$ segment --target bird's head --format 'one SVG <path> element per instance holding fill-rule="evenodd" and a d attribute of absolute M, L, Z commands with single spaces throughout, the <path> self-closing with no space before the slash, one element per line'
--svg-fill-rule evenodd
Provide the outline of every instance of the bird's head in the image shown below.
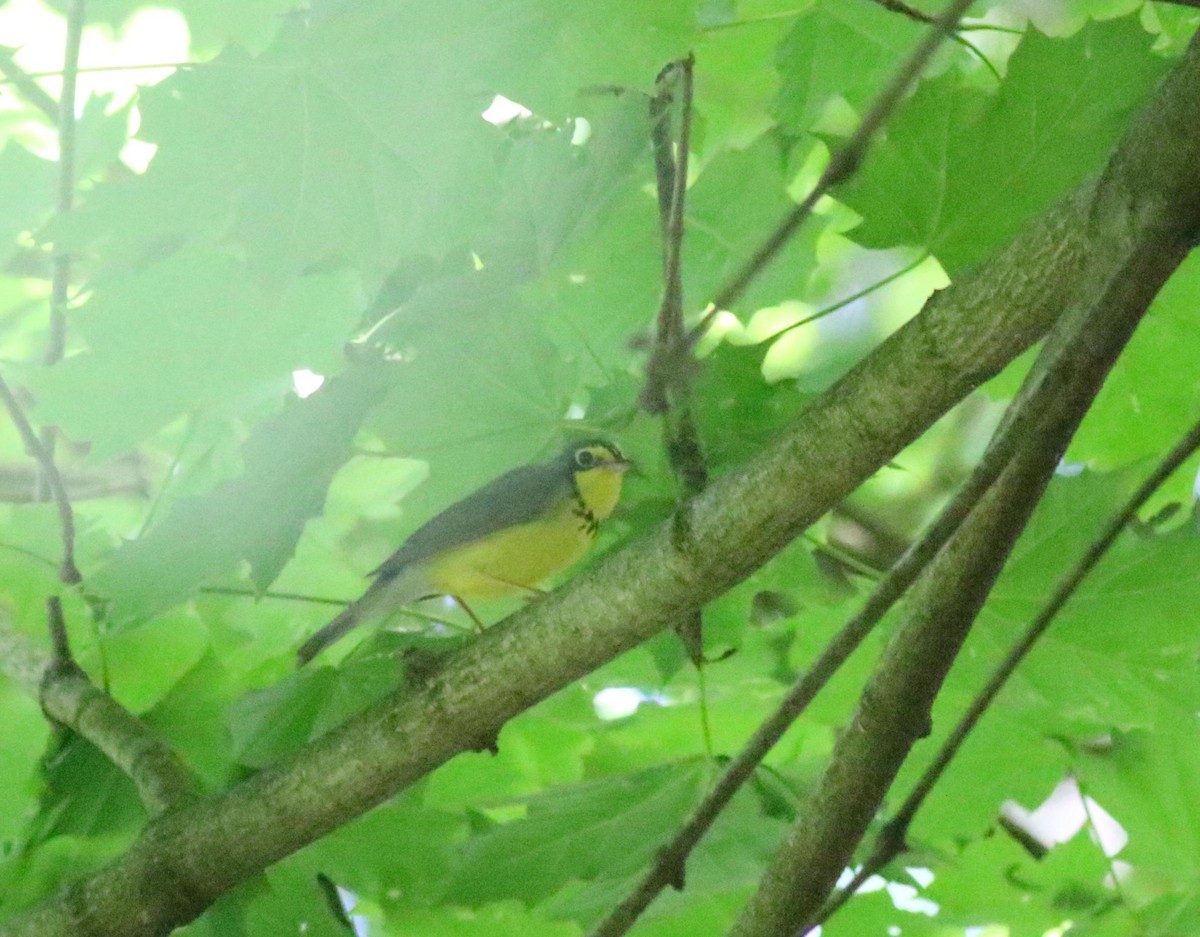
<path fill-rule="evenodd" d="M 609 516 L 615 508 L 620 496 L 623 475 L 634 465 L 613 442 L 601 439 L 592 439 L 574 442 L 563 451 L 562 459 L 574 482 L 575 487 L 587 508 L 600 520 Z"/>

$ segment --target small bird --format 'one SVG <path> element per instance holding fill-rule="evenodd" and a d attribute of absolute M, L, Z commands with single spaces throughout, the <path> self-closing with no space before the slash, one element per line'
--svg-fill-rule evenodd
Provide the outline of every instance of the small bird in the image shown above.
<path fill-rule="evenodd" d="M 624 474 L 633 464 L 608 440 L 594 439 L 571 444 L 553 460 L 514 468 L 439 513 L 414 532 L 405 543 L 370 574 L 376 577 L 365 593 L 305 642 L 296 653 L 301 667 L 359 623 L 384 617 L 408 602 L 440 595 L 450 596 L 479 624 L 463 599 L 498 597 L 520 591 L 536 592 L 538 583 L 573 564 L 585 553 L 598 532 L 600 522 L 611 516 L 619 500 Z"/>

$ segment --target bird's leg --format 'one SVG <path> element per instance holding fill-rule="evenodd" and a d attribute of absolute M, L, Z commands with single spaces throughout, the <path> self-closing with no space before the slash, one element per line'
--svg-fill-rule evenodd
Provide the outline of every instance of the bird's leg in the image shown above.
<path fill-rule="evenodd" d="M 475 625 L 476 633 L 482 633 L 484 629 L 483 624 L 464 599 L 456 595 L 450 596 L 467 615 L 471 618 Z"/>

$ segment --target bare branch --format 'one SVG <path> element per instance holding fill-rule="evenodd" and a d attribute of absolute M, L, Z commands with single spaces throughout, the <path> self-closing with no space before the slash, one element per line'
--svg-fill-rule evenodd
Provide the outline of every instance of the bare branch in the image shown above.
<path fill-rule="evenodd" d="M 84 23 L 85 0 L 72 0 L 68 11 L 62 87 L 58 110 L 59 174 L 58 178 L 57 211 L 60 216 L 69 212 L 73 206 L 75 185 L 76 131 L 75 109 L 78 59 Z M 66 341 L 66 319 L 71 265 L 70 256 L 55 243 L 52 260 L 49 332 L 49 340 L 42 360 L 45 365 L 55 365 L 64 356 Z M 47 461 L 54 463 L 57 433 L 53 426 L 43 426 L 40 437 Z M 39 500 L 47 500 L 52 494 L 50 479 L 44 473 L 39 477 L 36 491 Z"/>
<path fill-rule="evenodd" d="M 39 83 L 16 64 L 12 50 L 0 46 L 0 74 L 7 76 L 7 81 L 13 85 L 22 97 L 52 120 L 58 120 L 58 104 L 54 99 Z"/>
<path fill-rule="evenodd" d="M 934 23 L 934 17 L 899 0 L 871 0 L 876 4 L 891 12 L 899 13 L 917 22 L 928 24 Z"/>
<path fill-rule="evenodd" d="M 0 670 L 34 696 L 38 697 L 47 716 L 57 723 L 72 729 L 94 745 L 134 782 L 143 803 L 153 816 L 197 797 L 200 785 L 168 746 L 150 732 L 145 725 L 107 694 L 95 687 L 67 655 L 54 660 L 37 648 L 5 619 L 0 619 Z M 61 608 L 48 608 L 48 614 L 61 625 Z M 47 604 L 57 606 L 57 598 Z"/>
<path fill-rule="evenodd" d="M 76 126 L 75 112 L 78 60 L 85 17 L 86 0 L 71 0 L 67 18 L 67 34 L 65 47 L 61 97 L 57 108 L 58 118 L 59 168 L 57 202 L 57 212 L 64 215 L 73 208 L 75 188 Z M 57 363 L 65 352 L 66 330 L 66 311 L 70 278 L 70 256 L 56 244 L 54 254 L 51 301 L 50 340 L 44 356 L 44 364 L 51 365 Z"/>
<path fill-rule="evenodd" d="M 703 491 L 708 481 L 708 468 L 691 408 L 690 393 L 694 364 L 684 345 L 683 303 L 681 261 L 693 107 L 694 58 L 690 54 L 684 59 L 670 64 L 659 75 L 657 92 L 650 102 L 651 128 L 663 242 L 663 296 L 657 318 L 657 333 L 639 402 L 648 412 L 661 414 L 663 442 L 671 467 L 682 484 L 682 501 Z M 697 609 L 685 614 L 674 627 L 696 668 L 704 666 L 702 612 Z M 680 136 L 673 149 L 670 119 L 676 77 L 679 85 Z"/>
<path fill-rule="evenodd" d="M 47 483 L 58 509 L 63 545 L 63 554 L 60 570 L 60 580 L 67 584 L 78 584 L 82 579 L 75 562 L 75 527 L 73 511 L 60 475 L 54 463 L 53 457 L 29 422 L 18 400 L 4 378 L 0 375 L 0 399 L 8 410 L 29 455 L 36 460 Z"/>
<path fill-rule="evenodd" d="M 65 668 L 76 666 L 70 650 L 68 635 L 60 599 L 57 595 L 48 597 L 46 601 L 48 630 L 51 638 L 52 652 L 52 666 Z"/>
<path fill-rule="evenodd" d="M 690 57 L 668 66 L 660 76 L 658 90 L 650 105 L 658 197 L 662 222 L 664 288 L 657 319 L 657 329 L 654 347 L 646 367 L 645 383 L 639 398 L 640 405 L 650 413 L 663 414 L 671 407 L 671 393 L 685 401 L 694 365 L 688 356 L 681 355 L 684 334 L 681 271 L 680 267 L 691 130 L 694 60 Z M 680 88 L 680 124 L 679 139 L 673 156 L 669 119 L 674 98 L 671 89 L 677 76 Z"/>

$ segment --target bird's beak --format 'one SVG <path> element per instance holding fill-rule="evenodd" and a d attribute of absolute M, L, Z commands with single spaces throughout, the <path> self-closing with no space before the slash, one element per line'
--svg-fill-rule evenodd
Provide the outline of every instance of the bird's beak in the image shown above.
<path fill-rule="evenodd" d="M 639 474 L 636 466 L 634 462 L 628 459 L 622 459 L 611 463 L 607 466 L 612 470 L 620 474 L 624 474 L 631 471 L 635 474 Z"/>

